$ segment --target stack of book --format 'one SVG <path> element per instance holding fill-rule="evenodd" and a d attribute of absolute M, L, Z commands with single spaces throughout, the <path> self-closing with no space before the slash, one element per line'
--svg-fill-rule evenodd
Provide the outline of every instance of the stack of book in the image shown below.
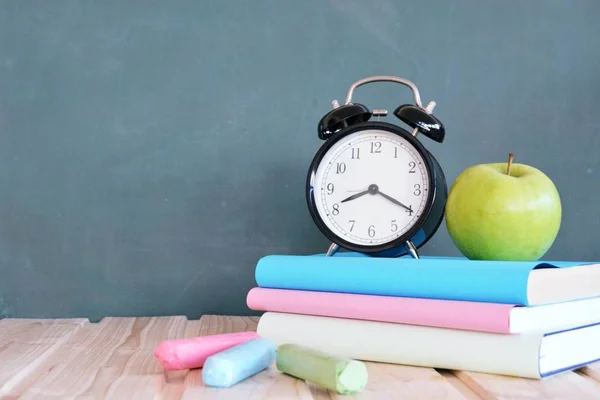
<path fill-rule="evenodd" d="M 540 379 L 587 365 L 600 359 L 600 264 L 567 262 L 520 262 L 476 261 L 459 258 L 426 257 L 421 259 L 403 258 L 373 258 L 353 253 L 339 253 L 332 257 L 321 255 L 270 255 L 259 260 L 255 273 L 257 285 L 250 290 L 246 302 L 250 309 L 263 312 L 257 328 L 258 334 L 279 344 L 292 343 L 308 346 L 330 353 L 359 360 L 497 374 Z"/>

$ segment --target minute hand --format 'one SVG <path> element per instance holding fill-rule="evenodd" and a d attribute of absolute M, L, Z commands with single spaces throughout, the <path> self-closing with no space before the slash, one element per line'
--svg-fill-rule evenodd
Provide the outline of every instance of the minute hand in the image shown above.
<path fill-rule="evenodd" d="M 397 200 L 386 194 L 380 191 L 377 193 L 379 194 L 390 201 L 406 209 L 406 210 L 410 210 L 410 208 Z"/>

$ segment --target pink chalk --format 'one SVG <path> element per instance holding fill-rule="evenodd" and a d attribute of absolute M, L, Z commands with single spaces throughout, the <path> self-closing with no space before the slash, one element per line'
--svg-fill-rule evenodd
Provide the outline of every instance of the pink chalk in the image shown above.
<path fill-rule="evenodd" d="M 162 341 L 154 350 L 154 354 L 165 370 L 178 370 L 199 368 L 203 366 L 207 358 L 215 354 L 253 339 L 260 338 L 256 332 L 240 332 L 234 333 L 213 335 L 189 338 Z"/>

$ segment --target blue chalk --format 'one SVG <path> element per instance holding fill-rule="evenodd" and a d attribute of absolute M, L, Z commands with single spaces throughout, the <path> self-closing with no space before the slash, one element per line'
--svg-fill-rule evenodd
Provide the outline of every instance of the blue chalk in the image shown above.
<path fill-rule="evenodd" d="M 267 368 L 274 363 L 276 356 L 276 344 L 269 340 L 260 338 L 251 340 L 213 355 L 206 359 L 202 372 L 202 377 L 205 385 L 219 387 L 229 387 Z"/>

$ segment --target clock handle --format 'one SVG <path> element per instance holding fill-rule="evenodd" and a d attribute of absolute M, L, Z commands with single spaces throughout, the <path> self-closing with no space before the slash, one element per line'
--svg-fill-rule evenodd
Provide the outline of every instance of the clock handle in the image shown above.
<path fill-rule="evenodd" d="M 424 109 L 424 108 L 421 102 L 420 95 L 418 89 L 414 83 L 406 79 L 398 77 L 392 76 L 375 76 L 362 79 L 353 83 L 348 91 L 345 104 L 349 104 L 352 100 L 353 94 L 356 88 L 368 83 L 385 81 L 394 82 L 406 85 L 412 90 L 415 102 L 416 105 L 421 108 Z"/>
<path fill-rule="evenodd" d="M 356 88 L 368 83 L 386 81 L 399 83 L 407 86 L 412 90 L 416 107 L 405 105 L 398 107 L 394 113 L 399 118 L 409 125 L 413 127 L 412 136 L 417 136 L 420 130 L 426 136 L 438 142 L 443 142 L 445 135 L 445 130 L 442 123 L 431 114 L 436 105 L 436 101 L 430 101 L 426 107 L 422 106 L 420 95 L 418 89 L 414 83 L 406 79 L 393 76 L 386 76 L 382 75 L 365 78 L 357 81 L 352 84 L 347 94 L 345 105 L 351 104 L 353 94 Z M 380 110 L 373 111 L 372 115 L 386 115 L 387 111 L 383 110 L 382 114 Z"/>

